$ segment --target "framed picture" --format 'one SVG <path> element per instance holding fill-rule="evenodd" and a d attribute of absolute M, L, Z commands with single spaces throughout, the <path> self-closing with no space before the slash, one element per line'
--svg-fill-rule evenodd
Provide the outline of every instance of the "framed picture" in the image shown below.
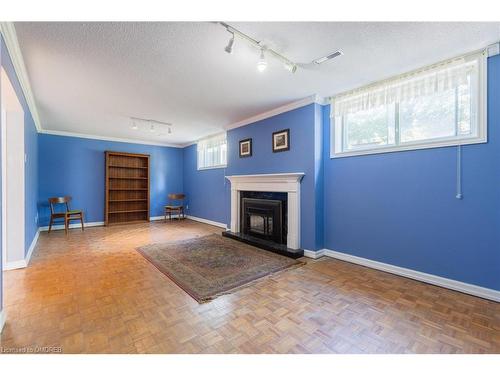
<path fill-rule="evenodd" d="M 240 140 L 239 145 L 239 156 L 240 158 L 244 157 L 248 157 L 252 156 L 252 138 L 247 138 L 249 139 Z"/>
<path fill-rule="evenodd" d="M 290 131 L 289 129 L 284 129 L 286 130 L 281 130 L 273 133 L 272 136 L 272 147 L 273 152 L 277 152 L 288 151 L 290 148 L 290 141 L 289 137 Z"/>

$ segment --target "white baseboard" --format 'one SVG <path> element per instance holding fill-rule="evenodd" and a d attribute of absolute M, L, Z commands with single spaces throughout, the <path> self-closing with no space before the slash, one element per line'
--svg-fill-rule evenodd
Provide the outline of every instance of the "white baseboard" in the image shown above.
<path fill-rule="evenodd" d="M 368 259 L 340 252 L 327 249 L 323 249 L 317 252 L 325 256 L 353 263 L 375 269 L 427 283 L 464 293 L 494 301 L 500 302 L 500 291 L 466 283 L 414 270 Z M 320 257 L 322 255 L 318 255 L 315 259 Z"/>
<path fill-rule="evenodd" d="M 189 215 L 185 215 L 186 218 L 195 221 L 200 222 L 211 225 L 227 229 L 227 228 L 226 224 L 209 220 L 207 219 L 197 217 Z M 156 216 L 154 217 L 150 217 L 150 220 L 153 221 L 163 220 L 166 218 L 163 216 Z M 171 219 L 176 219 L 180 216 L 177 214 L 173 214 Z"/>
<path fill-rule="evenodd" d="M 207 224 L 223 228 L 223 229 L 227 229 L 227 224 L 214 221 L 202 218 L 189 215 L 186 215 L 186 218 L 191 219 L 191 220 Z"/>
<path fill-rule="evenodd" d="M 25 259 L 26 263 L 26 267 L 29 264 L 31 257 L 37 243 L 39 237 L 40 231 L 40 229 L 38 229 L 32 241 Z"/>
<path fill-rule="evenodd" d="M 304 256 L 309 258 L 316 259 L 320 258 L 320 257 L 324 256 L 325 249 L 323 249 L 316 251 L 308 250 L 304 250 Z"/>
<path fill-rule="evenodd" d="M 22 260 L 10 262 L 7 262 L 3 264 L 3 271 L 7 271 L 17 269 L 23 268 L 27 267 L 27 263 L 25 259 Z"/>
<path fill-rule="evenodd" d="M 105 222 L 84 222 L 84 227 L 90 227 L 103 226 Z M 64 230 L 64 224 L 57 224 L 59 225 L 54 225 L 52 226 L 52 230 Z M 81 228 L 81 224 L 79 223 L 72 223 L 69 225 L 69 229 Z M 49 226 L 44 226 L 39 228 L 39 230 L 43 232 L 48 231 Z"/>
<path fill-rule="evenodd" d="M 5 324 L 6 318 L 6 314 L 4 310 L 0 311 L 0 333 L 1 333 Z"/>
<path fill-rule="evenodd" d="M 158 216 L 150 217 L 150 221 L 155 221 L 164 220 L 165 218 L 164 214 L 163 216 Z M 180 216 L 177 214 L 172 214 L 171 217 L 176 219 Z M 167 218 L 169 218 L 168 216 Z"/>
<path fill-rule="evenodd" d="M 27 267 L 30 261 L 33 252 L 38 240 L 40 232 L 40 229 L 38 229 L 31 243 L 27 253 L 25 257 L 25 259 L 17 261 L 12 262 L 8 262 L 3 265 L 3 270 L 5 271 L 23 268 Z"/>

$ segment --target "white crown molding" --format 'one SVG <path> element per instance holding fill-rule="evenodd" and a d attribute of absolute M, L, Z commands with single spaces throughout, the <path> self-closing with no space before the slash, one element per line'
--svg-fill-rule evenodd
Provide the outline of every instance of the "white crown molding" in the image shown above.
<path fill-rule="evenodd" d="M 345 261 L 356 264 L 401 276 L 424 282 L 430 284 L 472 295 L 494 301 L 500 302 L 500 291 L 458 281 L 410 269 L 376 261 L 340 252 L 327 249 L 321 249 L 314 255 L 312 251 L 307 251 L 304 255 L 314 259 L 325 256 Z"/>
<path fill-rule="evenodd" d="M 38 132 L 42 130 L 41 122 L 38 113 L 37 108 L 24 61 L 19 45 L 14 25 L 12 22 L 0 22 L 0 30 L 2 34 L 16 73 L 18 79 L 25 98 Z"/>
<path fill-rule="evenodd" d="M 487 49 L 488 57 L 492 57 L 498 55 L 500 52 L 500 42 L 498 42 L 488 46 Z"/>
<path fill-rule="evenodd" d="M 292 110 L 314 103 L 322 105 L 328 104 L 328 100 L 324 98 L 317 95 L 312 95 L 303 99 L 289 103 L 271 110 L 261 113 L 240 121 L 224 126 L 225 131 L 230 130 L 245 126 Z M 182 144 L 181 147 L 184 148 L 197 144 L 197 142 L 208 137 L 204 137 L 194 141 Z M 217 133 L 213 134 L 216 135 Z"/>
<path fill-rule="evenodd" d="M 234 123 L 228 125 L 224 127 L 227 130 L 229 130 L 237 128 L 269 118 L 277 115 L 283 113 L 305 106 L 314 103 L 324 105 L 324 98 L 320 97 L 317 95 L 312 95 L 305 98 L 301 99 L 262 113 Z"/>
<path fill-rule="evenodd" d="M 60 136 L 89 139 L 109 141 L 126 143 L 137 144 L 151 145 L 156 146 L 168 147 L 179 148 L 183 148 L 184 146 L 177 144 L 164 143 L 160 142 L 146 141 L 139 140 L 126 138 L 110 137 L 79 133 L 63 131 L 55 130 L 47 130 L 43 129 L 39 132 L 42 134 L 55 135 Z"/>
<path fill-rule="evenodd" d="M 4 38 L 9 54 L 11 58 L 23 92 L 35 124 L 36 128 L 39 133 L 74 137 L 90 139 L 114 141 L 119 142 L 140 144 L 153 145 L 168 147 L 183 148 L 196 144 L 198 140 L 181 144 L 174 144 L 158 142 L 144 141 L 133 139 L 109 137 L 95 135 L 53 130 L 46 130 L 42 128 L 35 101 L 20 48 L 18 42 L 13 22 L 0 22 L 0 30 Z M 234 129 L 286 112 L 314 103 L 322 105 L 326 104 L 325 99 L 316 95 L 312 95 L 303 99 L 296 101 L 287 104 L 251 117 L 228 125 L 223 128 L 226 130 Z"/>

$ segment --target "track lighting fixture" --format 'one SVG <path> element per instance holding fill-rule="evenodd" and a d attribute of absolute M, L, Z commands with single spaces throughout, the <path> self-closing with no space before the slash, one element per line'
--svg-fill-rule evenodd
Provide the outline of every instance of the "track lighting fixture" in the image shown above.
<path fill-rule="evenodd" d="M 297 69 L 297 65 L 295 64 L 286 62 L 285 64 L 284 62 L 284 65 L 285 69 L 292 73 L 295 73 Z"/>
<path fill-rule="evenodd" d="M 237 35 L 241 39 L 245 41 L 252 46 L 260 50 L 260 58 L 257 64 L 257 68 L 259 72 L 263 72 L 267 67 L 267 61 L 265 60 L 264 51 L 265 50 L 267 55 L 271 55 L 276 58 L 282 61 L 285 67 L 290 73 L 296 73 L 298 65 L 290 60 L 288 58 L 272 49 L 265 46 L 262 42 L 255 39 L 224 22 L 214 22 L 219 24 L 225 28 L 232 35 L 227 46 L 225 48 L 226 53 L 232 53 L 234 43 L 234 39 Z"/>
<path fill-rule="evenodd" d="M 140 130 L 145 131 L 149 130 L 149 132 L 153 133 L 157 132 L 158 136 L 165 135 L 164 129 L 168 134 L 172 134 L 172 124 L 151 119 L 138 118 L 134 117 L 130 117 L 132 122 L 131 129 L 136 130 Z"/>
<path fill-rule="evenodd" d="M 260 72 L 262 72 L 266 70 L 267 66 L 267 62 L 264 55 L 264 51 L 265 50 L 261 49 L 260 57 L 258 62 L 257 65 L 257 70 Z"/>
<path fill-rule="evenodd" d="M 232 34 L 231 38 L 228 43 L 228 44 L 225 48 L 225 52 L 229 53 L 227 54 L 232 54 L 233 51 L 234 39 L 235 38 L 234 33 L 230 33 Z"/>

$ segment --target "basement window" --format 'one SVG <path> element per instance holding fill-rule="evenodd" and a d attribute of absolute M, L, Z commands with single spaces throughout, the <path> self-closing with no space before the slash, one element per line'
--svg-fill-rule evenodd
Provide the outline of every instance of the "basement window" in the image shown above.
<path fill-rule="evenodd" d="M 487 142 L 486 109 L 486 51 L 446 61 L 336 96 L 332 99 L 331 158 L 419 149 Z"/>
<path fill-rule="evenodd" d="M 225 133 L 203 139 L 197 142 L 197 150 L 198 170 L 218 168 L 225 168 L 227 164 L 227 142 L 226 133 Z"/>

